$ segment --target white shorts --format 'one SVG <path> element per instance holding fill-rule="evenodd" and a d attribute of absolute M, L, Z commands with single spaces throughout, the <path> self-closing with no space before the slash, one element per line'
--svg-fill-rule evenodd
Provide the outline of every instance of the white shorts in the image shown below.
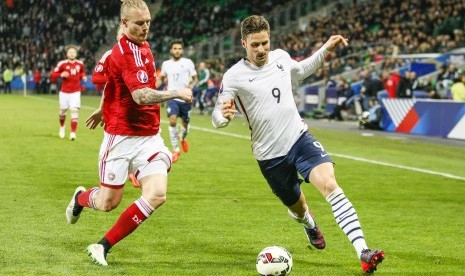
<path fill-rule="evenodd" d="M 154 136 L 132 136 L 112 135 L 104 132 L 104 138 L 100 148 L 99 159 L 99 169 L 100 183 L 102 186 L 119 189 L 123 187 L 130 171 L 133 172 L 136 178 L 140 179 L 146 176 L 156 174 L 167 174 L 171 167 L 172 154 L 164 144 L 162 137 L 158 134 Z"/>
<path fill-rule="evenodd" d="M 81 104 L 81 92 L 79 91 L 71 93 L 65 93 L 60 91 L 59 94 L 59 99 L 60 109 L 80 108 Z"/>

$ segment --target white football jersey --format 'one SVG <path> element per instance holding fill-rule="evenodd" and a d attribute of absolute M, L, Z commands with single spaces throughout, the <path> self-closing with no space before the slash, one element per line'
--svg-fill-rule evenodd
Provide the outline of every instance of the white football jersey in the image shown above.
<path fill-rule="evenodd" d="M 165 61 L 162 64 L 161 72 L 161 76 L 167 77 L 168 81 L 167 88 L 169 90 L 175 90 L 184 88 L 188 87 L 192 77 L 197 75 L 194 64 L 191 59 L 185 58 L 180 58 L 177 62 L 172 59 Z M 176 100 L 183 101 L 178 99 Z"/>
<path fill-rule="evenodd" d="M 316 53 L 317 57 L 308 69 L 303 70 L 301 64 L 291 58 L 287 52 L 278 49 L 269 52 L 268 63 L 259 68 L 242 59 L 228 70 L 224 75 L 217 102 L 212 117 L 212 121 L 215 127 L 225 127 L 229 122 L 223 117 L 221 109 L 223 102 L 234 98 L 236 108 L 241 112 L 248 123 L 251 134 L 252 151 L 256 160 L 267 160 L 278 157 L 285 156 L 301 135 L 309 129 L 300 116 L 295 103 L 292 90 L 292 80 L 296 81 L 305 77 L 316 70 L 322 62 L 327 51 L 323 50 Z"/>

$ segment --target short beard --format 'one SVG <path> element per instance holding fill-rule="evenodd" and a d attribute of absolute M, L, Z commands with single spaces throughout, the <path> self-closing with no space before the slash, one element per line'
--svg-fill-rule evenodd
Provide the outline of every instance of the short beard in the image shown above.
<path fill-rule="evenodd" d="M 173 59 L 177 61 L 178 60 L 183 57 L 181 56 L 183 55 L 180 55 L 177 57 L 173 55 L 172 54 Z"/>

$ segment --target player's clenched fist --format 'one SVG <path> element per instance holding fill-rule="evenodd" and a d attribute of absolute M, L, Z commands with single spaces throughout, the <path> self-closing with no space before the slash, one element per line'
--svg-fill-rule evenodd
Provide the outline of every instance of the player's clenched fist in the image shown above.
<path fill-rule="evenodd" d="M 237 111 L 235 108 L 234 100 L 233 99 L 229 99 L 228 101 L 223 102 L 222 109 L 222 111 L 223 117 L 229 120 L 232 120 L 234 117 L 235 113 L 237 113 Z"/>

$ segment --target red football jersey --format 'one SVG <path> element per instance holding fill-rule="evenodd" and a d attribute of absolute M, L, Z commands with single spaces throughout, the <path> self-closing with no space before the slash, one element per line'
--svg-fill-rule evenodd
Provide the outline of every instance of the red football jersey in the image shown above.
<path fill-rule="evenodd" d="M 54 82 L 57 78 L 61 77 L 61 73 L 65 71 L 69 73 L 69 76 L 65 78 L 62 78 L 61 92 L 68 93 L 81 92 L 81 86 L 80 81 L 85 75 L 84 65 L 82 61 L 78 60 L 71 62 L 68 60 L 61 60 L 57 65 L 53 71 L 51 75 L 51 81 Z"/>
<path fill-rule="evenodd" d="M 96 86 L 97 90 L 101 91 L 103 88 L 108 79 L 108 71 L 109 57 L 112 51 L 113 50 L 107 50 L 103 55 L 95 67 L 92 76 L 92 81 Z"/>
<path fill-rule="evenodd" d="M 119 135 L 142 136 L 148 136 L 155 135 L 159 132 L 160 118 L 160 108 L 159 104 L 147 105 L 138 105 L 133 99 L 131 93 L 135 90 L 146 87 L 155 89 L 156 74 L 155 63 L 149 44 L 145 41 L 141 46 L 123 36 L 113 48 L 109 59 L 108 80 L 104 89 L 104 93 L 103 114 L 105 122 L 105 131 L 110 134 Z"/>

